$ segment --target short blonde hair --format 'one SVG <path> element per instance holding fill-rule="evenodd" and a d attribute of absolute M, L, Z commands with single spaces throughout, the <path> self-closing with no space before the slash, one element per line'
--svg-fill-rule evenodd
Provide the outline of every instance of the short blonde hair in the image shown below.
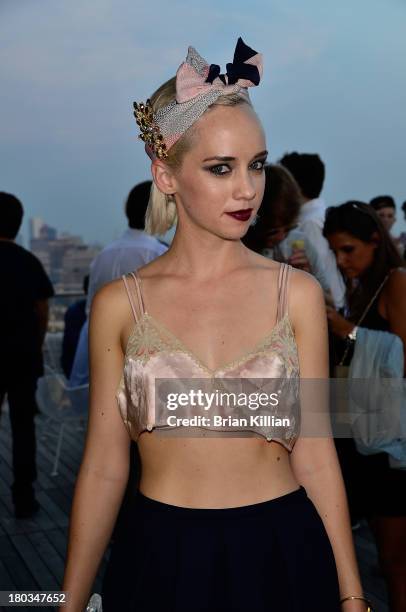
<path fill-rule="evenodd" d="M 160 191 L 153 181 L 151 188 L 150 196 L 145 218 L 145 231 L 150 234 L 162 235 L 174 225 L 177 221 L 177 210 L 174 196 L 165 194 Z M 193 125 L 182 136 L 169 150 L 165 163 L 171 168 L 175 169 L 180 167 L 184 156 L 191 148 L 193 141 Z M 150 98 L 154 113 L 174 100 L 176 96 L 176 77 L 173 77 L 162 85 Z M 238 94 L 238 93 L 220 96 L 209 108 L 217 105 L 230 106 L 234 106 L 244 102 L 249 103 L 249 99 Z"/>

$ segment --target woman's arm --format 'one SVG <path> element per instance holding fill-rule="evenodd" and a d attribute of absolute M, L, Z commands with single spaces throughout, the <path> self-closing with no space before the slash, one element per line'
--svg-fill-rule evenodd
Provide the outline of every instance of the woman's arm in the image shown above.
<path fill-rule="evenodd" d="M 92 302 L 89 331 L 90 369 L 90 399 L 88 425 L 84 453 L 76 484 L 71 514 L 67 558 L 62 590 L 67 591 L 68 604 L 60 608 L 61 612 L 81 612 L 85 609 L 99 565 L 109 541 L 123 497 L 129 474 L 129 452 L 130 438 L 119 413 L 115 398 L 123 367 L 123 353 L 120 341 L 121 330 L 128 314 L 128 306 L 119 280 L 100 289 Z"/>
<path fill-rule="evenodd" d="M 299 483 L 303 485 L 316 508 L 324 524 L 333 549 L 338 573 L 341 597 L 363 594 L 356 560 L 345 489 L 333 440 L 326 431 L 313 434 L 311 430 L 297 440 L 291 455 L 292 468 Z M 295 272 L 292 277 L 289 306 L 298 347 L 301 379 L 328 379 L 328 357 L 327 324 L 324 299 L 321 287 L 315 279 L 305 273 Z M 323 383 L 311 382 L 303 384 L 306 406 L 301 408 L 313 412 L 317 401 L 323 403 L 323 395 L 328 387 L 323 388 Z M 347 612 L 366 611 L 366 606 L 364 602 L 357 600 L 343 603 L 341 608 Z M 306 390 L 310 396 L 306 401 Z M 313 587 L 317 590 L 317 582 Z"/>
<path fill-rule="evenodd" d="M 398 336 L 403 341 L 404 363 L 404 375 L 406 376 L 406 269 L 397 269 L 392 272 L 384 288 L 383 295 L 383 300 L 385 315 L 389 324 L 390 331 Z"/>
<path fill-rule="evenodd" d="M 390 332 L 397 335 L 403 341 L 404 361 L 404 374 L 406 377 L 406 269 L 397 269 L 392 272 L 382 292 L 382 303 L 384 311 L 384 316 L 388 321 Z M 339 337 L 344 339 L 352 330 L 356 326 L 353 322 L 348 321 L 333 308 L 329 306 L 327 308 L 327 315 L 331 331 Z"/>

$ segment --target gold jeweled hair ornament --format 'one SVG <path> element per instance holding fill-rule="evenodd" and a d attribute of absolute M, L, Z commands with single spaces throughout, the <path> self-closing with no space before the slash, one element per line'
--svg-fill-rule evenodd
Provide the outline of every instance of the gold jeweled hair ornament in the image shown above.
<path fill-rule="evenodd" d="M 139 136 L 152 151 L 158 159 L 164 159 L 168 156 L 167 149 L 158 125 L 154 121 L 154 115 L 150 100 L 148 99 L 145 104 L 134 102 L 134 115 L 141 132 Z"/>
<path fill-rule="evenodd" d="M 213 64 L 208 64 L 193 47 L 189 47 L 186 59 L 178 68 L 176 76 L 176 98 L 165 106 L 153 112 L 150 100 L 145 103 L 134 103 L 134 114 L 141 131 L 140 137 L 145 143 L 146 152 L 152 160 L 156 158 L 165 159 L 168 155 L 168 151 L 194 122 L 222 95 L 238 94 L 245 98 L 249 103 L 248 88 L 259 84 L 262 74 L 262 55 L 246 45 L 240 37 L 235 49 L 233 62 L 226 65 L 226 74 L 221 74 L 220 66 Z"/>

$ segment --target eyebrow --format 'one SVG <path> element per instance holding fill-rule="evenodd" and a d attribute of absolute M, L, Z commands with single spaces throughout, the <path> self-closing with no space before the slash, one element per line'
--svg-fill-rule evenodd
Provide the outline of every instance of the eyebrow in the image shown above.
<path fill-rule="evenodd" d="M 203 160 L 204 162 L 211 161 L 220 161 L 224 162 L 235 161 L 237 157 L 227 156 L 216 156 L 208 158 L 207 158 Z M 260 157 L 264 157 L 264 156 L 268 155 L 268 152 L 269 151 L 265 150 L 255 155 L 252 159 L 256 159 Z"/>

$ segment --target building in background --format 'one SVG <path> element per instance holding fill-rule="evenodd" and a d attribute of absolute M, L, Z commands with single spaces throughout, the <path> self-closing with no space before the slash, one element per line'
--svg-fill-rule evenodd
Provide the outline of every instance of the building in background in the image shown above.
<path fill-rule="evenodd" d="M 84 242 L 82 237 L 63 233 L 58 234 L 58 230 L 48 225 L 41 219 L 37 217 L 30 219 L 29 230 L 29 249 L 41 262 L 54 287 L 56 296 L 50 303 L 49 330 L 62 332 L 64 325 L 64 316 L 66 309 L 78 296 L 83 294 L 83 281 L 85 276 L 89 274 L 90 264 L 103 247 L 99 245 L 89 245 Z"/>
<path fill-rule="evenodd" d="M 65 233 L 58 235 L 58 231 L 45 223 L 39 217 L 30 219 L 30 249 L 41 261 L 55 288 L 56 293 L 82 293 L 84 275 L 89 273 L 90 264 L 101 249 L 101 245 L 87 245 L 80 236 L 76 236 Z"/>

